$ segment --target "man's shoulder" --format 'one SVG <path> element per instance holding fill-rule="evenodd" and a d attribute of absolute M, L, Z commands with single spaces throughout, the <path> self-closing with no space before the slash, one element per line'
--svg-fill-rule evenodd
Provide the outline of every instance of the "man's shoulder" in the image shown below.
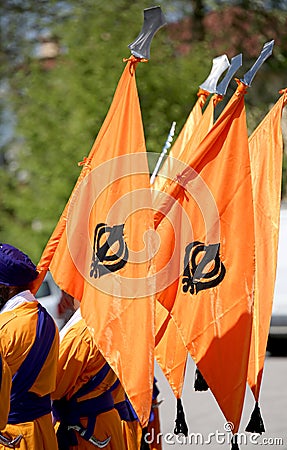
<path fill-rule="evenodd" d="M 17 317 L 17 312 L 16 314 L 14 310 L 10 311 L 8 311 L 0 314 L 0 329 L 1 329 L 10 322 Z"/>
<path fill-rule="evenodd" d="M 37 317 L 36 316 L 38 309 L 38 301 L 36 300 L 34 301 L 24 302 L 14 306 L 12 309 L 0 313 L 0 327 L 15 319 L 25 320 L 25 317 L 30 320 L 33 316 Z"/>
<path fill-rule="evenodd" d="M 90 332 L 84 319 L 81 319 L 75 323 L 69 328 L 64 336 L 63 335 L 62 341 L 65 343 L 76 342 L 79 347 L 82 345 L 82 346 L 93 347 L 95 344 Z"/>

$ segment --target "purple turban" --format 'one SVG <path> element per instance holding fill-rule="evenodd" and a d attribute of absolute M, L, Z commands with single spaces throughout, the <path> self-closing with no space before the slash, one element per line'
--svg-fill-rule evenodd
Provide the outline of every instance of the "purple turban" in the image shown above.
<path fill-rule="evenodd" d="M 8 244 L 0 244 L 0 284 L 8 286 L 23 286 L 28 284 L 37 278 L 38 274 L 36 267 L 32 262 L 28 256 L 16 248 Z"/>

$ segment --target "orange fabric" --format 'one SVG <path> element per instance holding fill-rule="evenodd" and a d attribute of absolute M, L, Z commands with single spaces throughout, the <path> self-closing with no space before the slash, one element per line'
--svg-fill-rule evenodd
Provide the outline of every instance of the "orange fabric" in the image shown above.
<path fill-rule="evenodd" d="M 187 356 L 188 352 L 182 340 L 182 338 L 175 324 L 167 310 L 161 306 L 160 302 L 156 302 L 156 339 L 155 356 L 158 363 L 166 377 L 173 391 L 176 398 L 180 398 L 182 393 Z M 202 116 L 201 110 L 202 99 L 200 95 L 199 98 L 189 117 L 188 122 L 185 126 L 181 134 L 187 135 L 187 130 L 189 131 L 188 138 L 178 138 L 174 145 L 175 151 L 172 156 L 177 155 L 183 163 L 188 163 L 189 158 L 203 139 L 207 134 L 213 125 L 214 115 L 215 96 L 212 97 Z M 174 242 L 177 237 L 171 238 L 173 234 L 172 228 L 165 218 L 157 230 L 163 243 L 167 240 Z M 157 258 L 161 260 L 161 267 L 165 267 L 167 260 L 171 260 L 174 249 L 174 245 L 168 245 L 169 253 L 166 248 L 158 253 Z M 171 285 L 170 289 L 165 292 L 166 297 L 174 297 L 177 286 L 177 278 L 175 283 Z M 180 217 L 180 213 L 173 211 L 173 223 L 179 229 L 182 225 L 177 222 L 176 216 Z M 169 173 L 169 178 L 173 178 L 176 174 L 174 170 Z M 166 273 L 166 278 L 169 278 L 171 274 L 169 267 Z M 155 202 L 155 209 L 156 211 L 160 197 Z M 173 168 L 181 169 L 175 162 Z M 165 188 L 169 186 L 169 181 L 162 187 Z M 173 266 L 177 267 L 178 263 Z M 193 116 L 193 121 L 190 120 Z"/>
<path fill-rule="evenodd" d="M 47 414 L 31 422 L 27 422 L 18 424 L 7 424 L 4 430 L 2 430 L 2 434 L 11 439 L 15 439 L 18 435 L 22 435 L 23 437 L 20 442 L 15 449 L 20 450 L 58 450 L 57 440 L 51 418 L 51 414 Z M 7 450 L 7 447 L 0 444 L 0 450 Z"/>
<path fill-rule="evenodd" d="M 251 179 L 244 99 L 245 87 L 241 84 L 210 131 L 196 150 L 190 154 L 189 167 L 182 172 L 178 179 L 182 186 L 174 182 L 170 184 L 170 199 L 166 202 L 161 213 L 156 216 L 156 226 L 160 226 L 164 213 L 170 215 L 174 207 L 186 213 L 190 219 L 192 230 L 182 227 L 181 232 L 181 242 L 185 241 L 185 255 L 181 254 L 176 297 L 169 299 L 164 288 L 157 298 L 170 312 L 183 337 L 186 346 L 213 393 L 226 419 L 234 424 L 234 433 L 238 430 L 241 416 L 245 392 L 251 332 L 254 276 L 254 228 Z M 208 250 L 218 250 L 209 257 Z M 185 266 L 183 256 L 187 257 Z"/>
<path fill-rule="evenodd" d="M 283 143 L 281 125 L 282 110 L 287 100 L 286 91 L 279 99 L 249 138 L 249 144 L 251 164 L 254 204 L 255 230 L 255 247 L 256 269 L 254 307 L 252 335 L 248 371 L 248 381 L 257 402 L 258 401 L 262 377 L 271 316 L 275 282 L 277 261 L 278 237 L 280 214 L 281 188 L 283 149 Z"/>
<path fill-rule="evenodd" d="M 123 402 L 125 399 L 126 398 L 125 393 L 120 383 L 119 383 L 117 387 L 114 390 L 113 388 L 112 394 L 115 405 L 117 403 Z"/>
<path fill-rule="evenodd" d="M 22 304 L 12 310 L 4 312 L 0 314 L 0 322 L 1 336 L 0 345 L 1 351 L 11 371 L 12 377 L 19 368 L 33 344 L 35 339 L 38 314 L 38 301 L 31 301 Z M 24 436 L 20 442 L 19 447 L 20 450 L 36 450 L 40 449 L 47 450 L 55 450 L 58 448 L 50 413 L 33 421 L 16 424 L 7 424 L 2 433 L 7 436 L 14 438 L 20 434 Z M 40 396 L 43 396 L 50 393 L 55 389 L 57 364 L 59 343 L 59 335 L 57 329 L 55 337 L 49 353 L 45 362 L 38 376 L 30 390 Z M 7 448 L 0 445 L 0 449 Z"/>
<path fill-rule="evenodd" d="M 135 420 L 127 422 L 123 420 L 121 421 L 122 427 L 122 431 L 126 450 L 138 450 L 140 441 L 139 433 L 141 434 L 141 428 L 139 422 Z M 126 399 L 125 393 L 121 385 L 119 384 L 116 389 L 113 390 L 112 393 L 115 405 L 118 403 L 122 402 Z"/>
<path fill-rule="evenodd" d="M 176 160 L 182 160 L 181 156 L 184 149 L 187 144 L 196 130 L 202 118 L 202 109 L 206 101 L 209 94 L 205 91 L 200 90 L 200 93 L 198 94 L 198 98 L 187 119 L 183 127 L 176 140 L 171 148 L 168 156 L 164 162 L 158 173 L 152 186 L 153 190 L 153 195 L 156 196 L 156 192 L 162 190 L 166 180 L 167 179 L 173 178 L 176 173 Z M 213 115 L 212 118 L 213 121 Z"/>
<path fill-rule="evenodd" d="M 98 439 L 102 441 L 111 436 L 111 440 L 104 448 L 107 450 L 125 450 L 121 425 L 119 418 L 118 412 L 114 409 L 109 411 L 102 413 L 97 417 L 96 424 L 94 432 L 94 436 Z M 87 441 L 77 434 L 78 446 L 70 446 L 69 450 L 95 450 L 95 445 Z M 86 429 L 87 426 L 87 421 L 83 418 L 81 422 Z"/>
<path fill-rule="evenodd" d="M 73 395 L 97 373 L 102 369 L 106 362 L 104 358 L 96 346 L 92 336 L 88 329 L 84 319 L 81 319 L 69 328 L 60 343 L 59 356 L 57 367 L 57 371 L 56 388 L 52 395 L 52 399 L 55 400 L 65 397 L 69 400 Z M 93 398 L 102 394 L 114 384 L 117 378 L 111 368 L 101 383 L 91 392 L 80 398 L 84 400 L 89 398 Z"/>
<path fill-rule="evenodd" d="M 2 365 L 2 372 L 0 376 L 1 377 L 0 390 L 0 405 L 1 403 L 0 412 L 0 432 L 4 428 L 7 423 L 8 416 L 10 408 L 10 393 L 12 381 L 11 373 L 9 367 L 0 352 L 0 356 Z"/>
<path fill-rule="evenodd" d="M 180 398 L 182 396 L 182 392 L 186 365 L 188 352 L 184 344 L 181 336 L 175 324 L 166 308 L 163 307 L 160 302 L 156 301 L 156 322 L 157 326 L 156 331 L 156 336 L 155 357 L 157 362 L 161 368 L 169 383 L 176 398 Z"/>
<path fill-rule="evenodd" d="M 166 217 L 166 210 L 170 211 L 175 199 L 185 195 L 182 186 L 178 184 L 177 177 L 185 171 L 189 165 L 190 160 L 196 152 L 200 144 L 212 128 L 214 119 L 214 107 L 217 100 L 217 96 L 213 96 L 210 101 L 205 110 L 202 119 L 194 131 L 189 140 L 185 145 L 180 154 L 180 158 L 175 158 L 169 157 L 172 161 L 169 166 L 169 170 L 165 175 L 166 181 L 157 192 L 153 187 L 153 205 L 156 212 L 154 216 L 154 223 L 156 230 L 160 222 Z"/>
<path fill-rule="evenodd" d="M 1 331 L 0 350 L 8 365 L 11 371 L 12 377 L 19 368 L 26 357 L 32 346 L 35 339 L 38 316 L 38 301 L 25 302 L 13 309 L 0 314 L 0 327 Z M 57 327 L 55 337 L 48 355 L 44 364 L 30 391 L 35 393 L 40 396 L 46 395 L 52 392 L 55 388 L 59 341 L 59 335 Z"/>
<path fill-rule="evenodd" d="M 182 129 L 179 135 L 171 149 L 169 154 L 174 158 L 178 159 L 182 159 L 181 156 L 187 144 L 197 129 L 197 128 L 201 122 L 202 117 L 203 113 L 202 114 L 202 109 L 206 102 L 209 94 L 206 92 L 201 92 Z"/>
<path fill-rule="evenodd" d="M 142 435 L 142 429 L 138 421 L 134 420 L 136 421 L 125 422 L 127 421 L 122 421 L 122 430 L 125 443 L 125 446 L 126 450 L 139 450 L 140 448 L 141 439 Z"/>
<path fill-rule="evenodd" d="M 146 276 L 150 270 L 151 244 L 147 245 L 145 232 L 153 230 L 153 223 L 149 174 L 142 121 L 135 76 L 135 69 L 139 60 L 132 56 L 128 61 L 119 82 L 109 111 L 88 157 L 84 162 L 84 167 L 58 224 L 44 251 L 38 266 L 39 271 L 50 269 L 56 282 L 60 288 L 81 301 L 81 311 L 93 333 L 97 346 L 117 375 L 135 410 L 142 424 L 147 423 L 151 406 L 154 362 L 154 299 L 150 294 L 152 282 Z M 131 348 L 137 348 L 137 352 L 131 352 Z"/>
<path fill-rule="evenodd" d="M 60 346 L 57 370 L 57 381 L 56 388 L 52 395 L 52 400 L 57 400 L 65 397 L 69 400 L 82 387 L 94 376 L 102 369 L 106 362 L 96 345 L 84 319 L 81 319 L 69 328 L 61 341 Z M 105 448 L 108 450 L 124 450 L 124 443 L 122 433 L 120 417 L 117 410 L 113 409 L 97 416 L 96 422 L 93 434 L 98 440 L 103 440 L 111 435 L 111 440 Z M 97 397 L 111 388 L 117 379 L 115 373 L 110 369 L 100 384 L 87 394 L 80 397 L 78 402 Z M 69 450 L 79 449 L 88 450 L 94 448 L 94 445 L 85 440 L 77 433 L 78 446 L 71 446 Z M 85 417 L 80 420 L 82 425 L 86 428 L 87 424 Z"/>
<path fill-rule="evenodd" d="M 222 98 L 216 95 L 213 95 L 210 100 L 206 107 L 201 119 L 198 123 L 189 139 L 185 144 L 182 149 L 179 159 L 185 163 L 185 164 L 189 164 L 190 159 L 202 141 L 211 129 L 214 123 L 214 109 L 217 104 Z"/>

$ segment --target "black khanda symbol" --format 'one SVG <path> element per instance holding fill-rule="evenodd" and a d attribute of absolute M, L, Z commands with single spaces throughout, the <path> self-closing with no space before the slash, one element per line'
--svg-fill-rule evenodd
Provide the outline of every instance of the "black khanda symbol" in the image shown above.
<path fill-rule="evenodd" d="M 90 277 L 98 278 L 111 272 L 115 272 L 124 267 L 127 262 L 129 252 L 126 244 L 124 240 L 123 232 L 124 226 L 123 224 L 110 227 L 103 223 L 99 223 L 95 229 L 94 235 L 93 254 L 90 271 Z"/>
<path fill-rule="evenodd" d="M 219 255 L 220 244 L 216 244 L 204 245 L 202 242 L 196 241 L 187 245 L 185 252 L 184 263 L 184 271 L 182 281 L 182 289 L 185 294 L 188 290 L 191 294 L 198 293 L 199 291 L 217 286 L 224 278 L 226 271 L 225 267 L 221 261 Z"/>

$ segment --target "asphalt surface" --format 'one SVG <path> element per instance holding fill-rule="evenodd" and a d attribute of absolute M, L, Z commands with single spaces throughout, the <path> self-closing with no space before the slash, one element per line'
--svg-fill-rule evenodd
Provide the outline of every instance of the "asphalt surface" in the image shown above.
<path fill-rule="evenodd" d="M 230 441 L 231 434 L 226 430 L 226 421 L 213 396 L 210 391 L 200 392 L 195 392 L 193 388 L 195 366 L 191 358 L 188 362 L 182 399 L 189 435 L 186 439 L 173 434 L 176 414 L 176 400 L 167 381 L 160 368 L 156 365 L 155 373 L 160 391 L 159 398 L 162 402 L 159 407 L 163 450 L 176 450 L 188 448 L 193 448 L 194 450 L 213 449 L 219 450 L 231 448 Z M 261 435 L 254 435 L 244 431 L 254 407 L 254 399 L 247 385 L 246 394 L 241 424 L 239 431 L 239 446 L 240 450 L 264 448 L 287 450 L 287 356 L 277 357 L 267 355 L 266 357 L 259 403 L 266 431 Z"/>

